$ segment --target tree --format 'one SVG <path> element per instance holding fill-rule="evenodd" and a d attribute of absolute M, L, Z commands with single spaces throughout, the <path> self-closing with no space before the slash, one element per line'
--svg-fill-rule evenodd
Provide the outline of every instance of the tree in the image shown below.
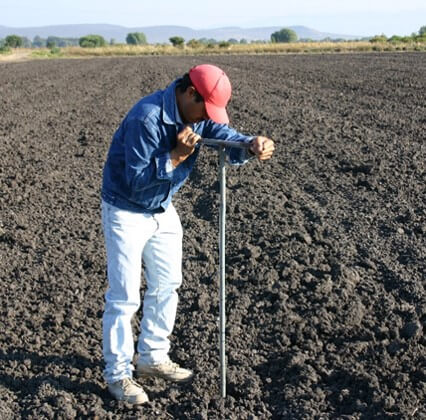
<path fill-rule="evenodd" d="M 0 54 L 5 53 L 7 53 L 11 51 L 10 47 L 5 45 L 5 41 L 4 39 L 0 39 Z"/>
<path fill-rule="evenodd" d="M 417 33 L 412 34 L 411 38 L 413 41 L 422 42 L 426 42 L 426 26 L 422 26 L 419 30 L 417 35 Z"/>
<path fill-rule="evenodd" d="M 202 46 L 202 42 L 199 42 L 201 41 L 194 39 L 190 39 L 186 44 L 188 47 L 193 48 L 200 48 Z"/>
<path fill-rule="evenodd" d="M 106 41 L 105 40 L 102 36 L 98 35 L 88 35 L 81 37 L 79 40 L 79 45 L 84 48 L 90 48 L 101 47 L 106 45 Z"/>
<path fill-rule="evenodd" d="M 398 35 L 394 35 L 388 39 L 387 38 L 387 42 L 394 43 L 402 42 L 402 37 Z"/>
<path fill-rule="evenodd" d="M 374 43 L 387 42 L 387 38 L 386 35 L 382 34 L 380 35 L 376 35 L 372 38 L 370 40 L 371 43 Z"/>
<path fill-rule="evenodd" d="M 56 46 L 60 47 L 64 47 L 69 45 L 69 43 L 66 38 L 62 38 L 55 36 L 48 36 L 46 40 L 46 47 L 50 49 L 50 48 L 54 48 Z"/>
<path fill-rule="evenodd" d="M 279 31 L 277 31 L 271 34 L 271 42 L 276 43 L 286 43 L 293 42 L 297 41 L 298 38 L 296 32 L 292 30 L 287 28 L 284 28 Z"/>
<path fill-rule="evenodd" d="M 145 34 L 141 32 L 136 32 L 132 33 L 128 33 L 126 39 L 126 43 L 130 45 L 138 45 L 147 44 L 147 42 Z"/>
<path fill-rule="evenodd" d="M 27 48 L 31 48 L 32 44 L 30 39 L 24 36 L 23 38 L 22 36 L 22 47 Z"/>
<path fill-rule="evenodd" d="M 183 47 L 184 42 L 184 38 L 183 38 L 179 36 L 172 36 L 174 37 L 170 37 L 169 40 L 175 48 L 176 47 Z"/>
<path fill-rule="evenodd" d="M 7 46 L 13 48 L 17 48 L 22 46 L 23 44 L 23 38 L 17 35 L 10 35 L 5 38 L 5 46 Z"/>
<path fill-rule="evenodd" d="M 39 35 L 36 35 L 33 39 L 32 46 L 38 48 L 40 48 L 46 45 L 46 39 L 41 38 Z"/>
<path fill-rule="evenodd" d="M 55 40 L 51 39 L 48 38 L 46 42 L 46 47 L 50 49 L 55 48 L 57 44 L 56 44 Z"/>
<path fill-rule="evenodd" d="M 426 36 L 426 25 L 424 26 L 422 26 L 419 30 L 419 35 L 422 36 Z"/>

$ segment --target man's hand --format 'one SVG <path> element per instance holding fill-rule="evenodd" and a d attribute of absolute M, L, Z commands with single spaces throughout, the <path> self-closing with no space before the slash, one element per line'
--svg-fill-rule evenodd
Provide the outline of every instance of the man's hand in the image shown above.
<path fill-rule="evenodd" d="M 176 139 L 177 143 L 176 146 L 170 153 L 171 160 L 174 167 L 176 167 L 182 162 L 186 159 L 194 152 L 196 143 L 202 138 L 198 134 L 194 133 L 190 127 L 186 126 L 182 131 L 178 133 Z"/>
<path fill-rule="evenodd" d="M 271 158 L 273 153 L 275 149 L 274 142 L 270 139 L 266 137 L 259 136 L 252 140 L 251 145 L 249 149 L 259 160 L 267 160 Z"/>

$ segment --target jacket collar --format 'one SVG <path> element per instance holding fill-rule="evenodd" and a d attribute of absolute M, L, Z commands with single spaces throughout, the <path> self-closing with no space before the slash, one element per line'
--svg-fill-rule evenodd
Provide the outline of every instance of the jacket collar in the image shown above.
<path fill-rule="evenodd" d="M 162 119 L 165 124 L 174 125 L 178 125 L 178 119 L 176 113 L 178 112 L 177 108 L 176 99 L 176 94 L 175 92 L 176 88 L 176 84 L 179 79 L 178 79 L 173 82 L 165 89 L 163 97 L 162 114 Z"/>

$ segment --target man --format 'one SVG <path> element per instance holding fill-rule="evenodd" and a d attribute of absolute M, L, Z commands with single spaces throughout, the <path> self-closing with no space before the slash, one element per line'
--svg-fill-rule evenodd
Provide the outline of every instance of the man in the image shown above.
<path fill-rule="evenodd" d="M 173 381 L 188 381 L 194 374 L 170 360 L 168 354 L 170 347 L 169 337 L 174 326 L 178 297 L 176 292 L 181 284 L 182 232 L 180 221 L 171 200 L 190 173 L 198 154 L 202 137 L 247 142 L 251 143 L 250 150 L 235 148 L 227 150 L 230 162 L 236 164 L 244 163 L 253 154 L 261 160 L 270 159 L 274 149 L 273 141 L 265 137 L 247 137 L 228 127 L 227 105 L 231 95 L 231 85 L 225 73 L 216 66 L 205 64 L 194 67 L 164 90 L 143 98 L 130 110 L 113 137 L 104 170 L 102 192 L 102 217 L 107 257 L 108 287 L 103 318 L 103 351 L 106 364 L 104 374 L 110 393 L 117 399 L 140 405 L 149 399 L 141 386 L 132 379 L 134 348 L 131 320 L 140 305 L 141 259 L 144 263 L 147 288 L 144 294 L 141 332 L 137 345 L 136 375 L 161 377 Z"/>

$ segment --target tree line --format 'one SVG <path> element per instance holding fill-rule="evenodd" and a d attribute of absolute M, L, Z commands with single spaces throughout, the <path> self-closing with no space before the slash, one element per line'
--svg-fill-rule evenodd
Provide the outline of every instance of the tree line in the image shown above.
<path fill-rule="evenodd" d="M 12 34 L 3 39 L 0 39 L 0 49 L 4 50 L 10 48 L 39 48 L 46 47 L 51 49 L 54 48 L 72 46 L 79 46 L 85 48 L 99 47 L 116 44 L 115 40 L 111 39 L 109 43 L 100 35 L 88 35 L 78 38 L 65 38 L 54 36 L 50 36 L 43 38 L 37 35 L 32 41 L 25 37 Z M 239 40 L 232 38 L 226 41 L 218 41 L 214 39 L 200 38 L 202 39 L 191 39 L 185 43 L 185 38 L 178 36 L 169 37 L 169 41 L 173 46 L 183 48 L 185 45 L 192 48 L 207 46 L 212 46 L 227 47 L 233 44 L 262 43 L 269 42 L 265 40 L 249 41 L 243 38 Z M 402 36 L 394 35 L 389 38 L 382 34 L 357 40 L 368 40 L 371 42 L 426 42 L 426 25 L 420 28 L 418 33 L 414 33 L 410 36 Z M 284 28 L 271 34 L 270 39 L 270 43 L 278 43 L 305 42 L 314 41 L 306 38 L 299 39 L 295 31 L 288 28 Z M 131 45 L 147 45 L 147 39 L 144 33 L 140 32 L 127 33 L 126 40 L 126 44 Z M 342 39 L 334 39 L 326 38 L 321 41 L 345 41 Z"/>

